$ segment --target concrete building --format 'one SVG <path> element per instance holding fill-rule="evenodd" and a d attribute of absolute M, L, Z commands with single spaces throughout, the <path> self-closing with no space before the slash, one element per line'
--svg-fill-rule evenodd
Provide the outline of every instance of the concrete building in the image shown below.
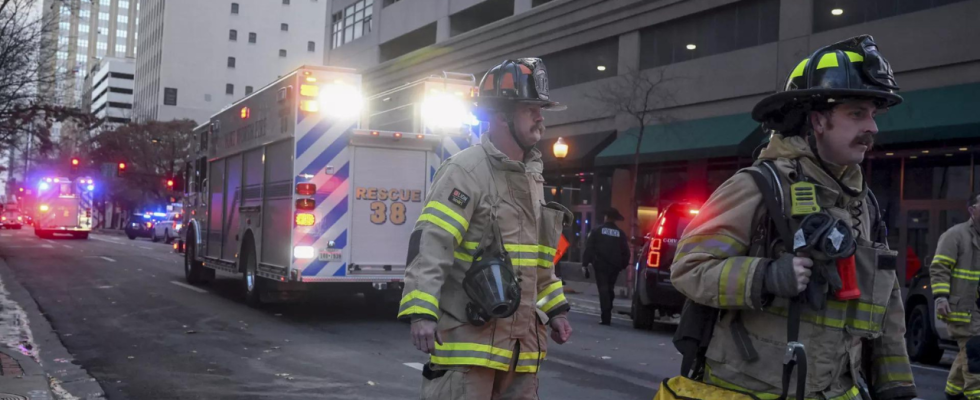
<path fill-rule="evenodd" d="M 135 60 L 131 58 L 126 59 L 116 58 L 105 58 L 95 65 L 86 80 L 90 86 L 87 108 L 98 119 L 97 128 L 106 129 L 132 121 L 133 101 L 134 97 L 133 92 L 135 84 Z"/>
<path fill-rule="evenodd" d="M 899 261 L 927 265 L 940 232 L 967 217 L 964 202 L 970 192 L 980 188 L 979 148 L 976 143 L 980 128 L 980 48 L 973 39 L 980 36 L 980 0 L 869 1 L 861 0 L 552 0 L 332 0 L 326 64 L 362 69 L 368 95 L 441 71 L 474 73 L 478 80 L 487 69 L 507 58 L 538 55 L 548 63 L 552 98 L 569 105 L 568 112 L 546 113 L 547 134 L 539 147 L 545 152 L 547 196 L 558 183 L 565 187 L 561 201 L 576 213 L 576 224 L 565 232 L 575 247 L 567 257 L 576 262 L 592 222 L 612 205 L 629 215 L 630 173 L 638 132 L 635 120 L 615 113 L 595 97 L 609 88 L 624 84 L 634 70 L 647 80 L 658 81 L 656 114 L 646 128 L 640 151 L 639 200 L 641 233 L 648 232 L 653 219 L 667 203 L 682 201 L 700 202 L 740 168 L 750 165 L 752 151 L 768 136 L 747 114 L 762 97 L 782 88 L 791 70 L 817 48 L 861 33 L 872 34 L 895 71 L 906 102 L 877 118 L 881 132 L 865 166 L 868 178 L 890 227 L 890 245 L 911 255 Z M 559 165 L 551 154 L 551 146 L 559 135 L 570 143 L 570 155 Z"/>
<path fill-rule="evenodd" d="M 136 93 L 134 113 L 138 120 L 166 120 L 189 118 L 200 123 L 225 106 L 261 87 L 301 65 L 322 63 L 324 55 L 327 0 L 239 0 L 233 1 L 165 0 L 143 0 L 140 51 L 136 65 Z"/>
<path fill-rule="evenodd" d="M 92 64 L 104 57 L 136 57 L 136 50 L 139 1 L 135 0 L 43 0 L 43 17 L 49 21 L 57 21 L 51 33 L 51 43 L 57 46 L 52 58 L 45 61 L 45 69 L 57 77 L 54 86 L 42 88 L 42 95 L 52 103 L 72 107 L 81 107 L 84 102 L 84 79 Z"/>

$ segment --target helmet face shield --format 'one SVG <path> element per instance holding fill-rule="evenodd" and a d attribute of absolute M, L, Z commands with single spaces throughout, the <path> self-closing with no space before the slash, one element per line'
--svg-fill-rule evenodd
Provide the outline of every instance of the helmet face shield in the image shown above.
<path fill-rule="evenodd" d="M 521 291 L 509 259 L 505 257 L 484 257 L 472 264 L 463 281 L 463 287 L 465 292 L 481 317 L 487 320 L 498 318 L 506 318 L 513 315 L 520 303 Z"/>

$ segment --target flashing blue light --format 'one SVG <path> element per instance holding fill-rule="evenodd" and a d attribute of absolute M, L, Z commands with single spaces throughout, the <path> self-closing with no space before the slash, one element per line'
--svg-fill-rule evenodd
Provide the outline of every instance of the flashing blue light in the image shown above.
<path fill-rule="evenodd" d="M 87 190 L 89 191 L 93 191 L 95 187 L 93 184 L 89 184 L 88 186 L 87 184 Z"/>
<path fill-rule="evenodd" d="M 159 212 L 155 212 L 151 214 L 156 217 L 165 217 L 168 215 L 165 213 Z"/>
<path fill-rule="evenodd" d="M 45 182 L 41 182 L 39 186 L 39 190 L 41 191 L 46 190 L 50 188 L 50 186 L 49 184 Z"/>
<path fill-rule="evenodd" d="M 465 118 L 463 123 L 466 125 L 471 126 L 476 126 L 480 125 L 480 121 L 479 120 L 473 113 L 469 113 L 466 118 Z"/>

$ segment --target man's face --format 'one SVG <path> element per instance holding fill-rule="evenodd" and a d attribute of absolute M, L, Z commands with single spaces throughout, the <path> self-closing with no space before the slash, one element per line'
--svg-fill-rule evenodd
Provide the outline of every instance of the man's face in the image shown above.
<path fill-rule="evenodd" d="M 810 116 L 820 156 L 827 161 L 842 166 L 860 164 L 863 160 L 866 152 L 872 148 L 878 129 L 874 119 L 878 110 L 874 103 L 869 100 L 847 102 L 837 106 L 828 112 L 811 112 Z"/>
<path fill-rule="evenodd" d="M 541 107 L 537 105 L 522 103 L 518 103 L 515 108 L 513 117 L 516 136 L 517 136 L 524 146 L 530 146 L 535 144 L 540 141 L 545 130 L 544 119 L 541 113 Z"/>

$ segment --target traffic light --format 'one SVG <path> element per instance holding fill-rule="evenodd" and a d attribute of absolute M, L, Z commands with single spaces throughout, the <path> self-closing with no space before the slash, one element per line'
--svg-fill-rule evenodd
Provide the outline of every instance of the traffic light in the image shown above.
<path fill-rule="evenodd" d="M 167 188 L 169 190 L 173 190 L 174 186 L 174 181 L 172 178 L 168 178 L 166 182 Z"/>
<path fill-rule="evenodd" d="M 128 165 L 124 162 L 119 162 L 117 166 L 117 169 L 116 176 L 119 177 L 123 176 L 126 170 L 127 166 Z"/>
<path fill-rule="evenodd" d="M 77 172 L 79 168 L 80 164 L 80 159 L 76 157 L 72 157 L 70 161 L 70 170 L 73 172 Z"/>

